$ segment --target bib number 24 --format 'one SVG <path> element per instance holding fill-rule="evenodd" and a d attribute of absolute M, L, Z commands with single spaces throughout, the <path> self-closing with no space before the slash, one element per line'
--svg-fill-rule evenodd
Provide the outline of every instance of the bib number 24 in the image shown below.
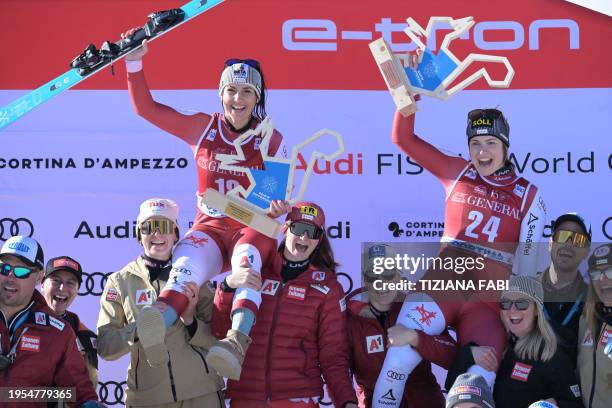
<path fill-rule="evenodd" d="M 466 228 L 465 235 L 475 239 L 479 239 L 481 233 L 482 234 L 486 235 L 488 242 L 493 243 L 498 233 L 500 222 L 500 218 L 495 216 L 491 216 L 486 222 L 481 231 L 480 234 L 475 231 L 484 221 L 484 217 L 482 213 L 478 211 L 473 210 L 468 213 L 468 219 L 472 221 L 470 225 Z"/>

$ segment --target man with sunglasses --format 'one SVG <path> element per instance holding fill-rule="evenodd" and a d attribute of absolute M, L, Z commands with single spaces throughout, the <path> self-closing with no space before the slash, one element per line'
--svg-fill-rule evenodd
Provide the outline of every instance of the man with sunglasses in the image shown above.
<path fill-rule="evenodd" d="M 43 279 L 44 256 L 42 248 L 36 240 L 25 236 L 15 236 L 8 239 L 3 245 L 0 252 L 0 386 L 16 389 L 26 387 L 69 387 L 75 398 L 75 406 L 97 406 L 97 395 L 90 379 L 83 359 L 78 348 L 74 331 L 48 307 L 44 298 L 34 287 Z M 8 407 L 22 405 L 17 403 L 12 405 L 9 400 Z"/>
<path fill-rule="evenodd" d="M 552 326 L 560 337 L 560 344 L 573 360 L 576 361 L 577 349 L 578 327 L 586 295 L 587 287 L 579 270 L 579 266 L 588 255 L 591 242 L 591 235 L 590 228 L 583 217 L 574 212 L 569 212 L 558 217 L 554 223 L 549 248 L 551 259 L 551 264 L 547 269 L 538 275 L 544 290 L 545 313 Z"/>
<path fill-rule="evenodd" d="M 143 357 L 142 334 L 137 327 L 137 321 L 143 308 L 152 306 L 170 276 L 172 249 L 179 238 L 178 221 L 179 208 L 171 199 L 153 198 L 142 202 L 137 220 L 137 238 L 144 252 L 121 270 L 110 275 L 100 300 L 101 306 L 98 321 L 98 354 L 106 360 L 115 360 L 129 353 L 131 361 L 127 374 L 126 405 L 132 407 L 223 407 L 223 381 L 205 362 L 208 347 L 216 340 L 210 333 L 208 322 L 212 309 L 213 292 L 205 285 L 200 287 L 188 281 L 183 292 L 188 295 L 189 302 L 178 322 L 170 327 L 159 340 L 161 352 L 169 358 L 166 365 L 151 367 Z"/>
<path fill-rule="evenodd" d="M 153 366 L 165 365 L 167 361 L 167 354 L 158 352 L 162 348 L 157 339 L 163 338 L 164 327 L 169 327 L 183 311 L 188 301 L 182 290 L 183 284 L 188 281 L 193 281 L 200 285 L 222 272 L 230 269 L 235 248 L 240 244 L 244 225 L 207 206 L 202 198 L 207 189 L 214 189 L 224 194 L 239 186 L 248 189 L 251 183 L 246 173 L 233 172 L 221 169 L 217 154 L 238 154 L 233 142 L 246 132 L 256 128 L 266 116 L 265 104 L 266 92 L 263 72 L 259 62 L 251 59 L 230 59 L 225 62 L 219 82 L 219 96 L 223 112 L 211 114 L 200 112 L 193 114 L 184 114 L 153 99 L 146 81 L 143 68 L 143 57 L 149 51 L 146 40 L 141 47 L 128 54 L 125 59 L 128 73 L 128 90 L 136 113 L 159 128 L 176 136 L 189 145 L 193 151 L 198 175 L 198 202 L 196 218 L 191 229 L 176 245 L 171 276 L 154 306 L 143 310 L 143 316 L 138 321 L 139 331 L 148 334 L 142 338 L 147 361 Z M 244 159 L 241 165 L 253 169 L 260 169 L 265 166 L 260 149 L 262 138 L 256 135 L 244 141 L 241 146 Z M 268 149 L 268 155 L 287 157 L 287 150 L 283 143 L 283 136 L 274 129 Z M 275 218 L 286 212 L 286 205 L 280 201 L 271 205 L 269 216 Z M 257 243 L 250 247 L 245 256 L 258 260 L 262 252 Z M 225 376 L 236 376 L 234 372 L 224 372 L 224 366 L 214 367 Z M 261 264 L 252 264 L 254 270 L 260 270 Z M 130 30 L 122 36 L 130 36 L 135 30 Z M 247 311 L 247 320 L 255 320 Z M 253 299 L 254 304 L 261 300 Z"/>

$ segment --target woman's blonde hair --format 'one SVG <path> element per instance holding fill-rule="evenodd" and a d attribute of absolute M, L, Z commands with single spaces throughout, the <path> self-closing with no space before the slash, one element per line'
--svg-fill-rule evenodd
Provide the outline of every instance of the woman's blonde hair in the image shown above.
<path fill-rule="evenodd" d="M 528 334 L 518 339 L 515 344 L 514 349 L 519 358 L 545 362 L 550 360 L 554 355 L 557 349 L 557 339 L 554 330 L 546 319 L 542 305 L 532 301 L 536 311 L 536 320 L 534 326 Z"/>
<path fill-rule="evenodd" d="M 592 282 L 588 286 L 586 301 L 583 310 L 583 317 L 587 326 L 590 330 L 593 335 L 599 332 L 601 328 L 601 319 L 603 308 L 603 303 L 597 294 L 595 290 Z"/>

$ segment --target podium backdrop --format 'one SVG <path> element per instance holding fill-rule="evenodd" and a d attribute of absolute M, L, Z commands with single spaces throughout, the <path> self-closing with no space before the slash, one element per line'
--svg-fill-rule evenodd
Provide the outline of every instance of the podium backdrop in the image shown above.
<path fill-rule="evenodd" d="M 590 219 L 595 242 L 612 240 L 611 178 L 612 170 L 612 58 L 608 52 L 612 37 L 612 18 L 561 0 L 473 1 L 466 3 L 447 0 L 435 2 L 320 0 L 229 0 L 153 43 L 145 60 L 146 75 L 156 100 L 184 111 L 216 112 L 221 109 L 217 88 L 224 60 L 231 57 L 260 59 L 269 86 L 267 111 L 290 146 L 325 127 L 338 131 L 345 137 L 346 152 L 332 163 L 319 162 L 305 197 L 323 205 L 346 291 L 359 285 L 359 253 L 361 241 L 436 242 L 443 231 L 443 190 L 437 180 L 394 146 L 389 139 L 394 105 L 368 49 L 368 41 L 384 36 L 398 52 L 415 48 L 401 31 L 408 16 L 425 26 L 431 16 L 475 17 L 476 25 L 450 47 L 461 59 L 471 52 L 508 56 L 517 73 L 509 90 L 487 90 L 482 80 L 446 102 L 425 98 L 419 105 L 415 127 L 419 135 L 445 151 L 466 155 L 466 112 L 477 107 L 499 107 L 510 121 L 511 158 L 520 173 L 540 187 L 547 203 L 549 222 L 563 212 L 577 210 Z M 87 275 L 73 308 L 89 327 L 95 328 L 104 278 L 141 253 L 133 232 L 139 204 L 148 197 L 169 197 L 180 203 L 180 229 L 185 233 L 195 214 L 196 167 L 191 152 L 184 142 L 150 125 L 133 112 L 126 89 L 124 63 L 115 65 L 115 76 L 107 69 L 73 90 L 64 93 L 0 132 L 0 242 L 15 234 L 31 235 L 41 242 L 47 258 L 67 254 L 82 262 Z M 0 65 L 0 103 L 1 107 L 66 70 L 69 63 L 90 41 L 98 46 L 105 40 L 116 40 L 120 32 L 143 23 L 148 12 L 181 6 L 182 1 L 67 1 L 3 0 L 0 5 L 0 32 L 3 56 Z M 122 398 L 119 383 L 124 380 L 128 358 L 100 363 L 100 379 L 107 404 L 113 404 Z M 437 45 L 448 30 L 437 30 Z"/>

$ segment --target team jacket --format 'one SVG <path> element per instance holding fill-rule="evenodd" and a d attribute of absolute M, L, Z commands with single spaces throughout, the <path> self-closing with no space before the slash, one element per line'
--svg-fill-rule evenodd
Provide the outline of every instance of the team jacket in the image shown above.
<path fill-rule="evenodd" d="M 349 373 L 349 351 L 346 327 L 345 301 L 342 287 L 333 273 L 315 270 L 312 266 L 296 278 L 283 284 L 281 276 L 282 258 L 277 251 L 270 265 L 262 267 L 262 299 L 255 323 L 250 334 L 253 340 L 246 354 L 240 381 L 228 381 L 227 396 L 232 399 L 264 401 L 323 396 L 323 377 L 335 407 L 343 407 L 345 403 L 357 400 Z M 212 323 L 213 333 L 220 338 L 224 337 L 231 324 L 230 316 L 234 292 L 224 292 L 219 286 L 215 295 L 215 307 Z"/>
<path fill-rule="evenodd" d="M 83 324 L 77 314 L 69 311 L 66 311 L 65 315 L 61 317 L 68 322 L 75 332 L 77 339 L 77 344 L 86 364 L 90 379 L 96 387 L 98 382 L 97 373 L 98 366 L 97 345 L 97 335 Z"/>
<path fill-rule="evenodd" d="M 469 162 L 460 157 L 448 156 L 414 134 L 414 114 L 407 119 L 396 113 L 393 129 L 392 139 L 403 151 L 440 180 L 446 192 L 445 224 L 444 235 L 442 241 L 459 248 L 466 249 L 476 244 L 488 252 L 487 258 L 509 266 L 518 262 L 517 273 L 533 276 L 537 273 L 537 252 L 536 243 L 540 241 L 546 221 L 546 206 L 537 187 L 525 179 L 516 175 L 511 165 L 504 170 L 488 177 L 481 176 Z"/>
<path fill-rule="evenodd" d="M 180 319 L 167 330 L 165 342 L 171 359 L 166 367 L 153 368 L 148 365 L 142 347 L 137 339 L 135 319 L 145 305 L 152 305 L 165 282 L 161 280 L 154 281 L 154 286 L 150 281 L 148 271 L 141 257 L 127 265 L 121 270 L 110 275 L 101 298 L 101 307 L 98 320 L 98 354 L 106 360 L 115 360 L 130 352 L 131 359 L 127 374 L 126 405 L 146 406 L 164 404 L 189 399 L 215 392 L 223 388 L 223 381 L 214 371 L 209 369 L 205 361 L 207 350 L 216 340 L 210 333 L 210 329 L 207 323 L 211 315 L 213 294 L 207 286 L 200 288 L 196 314 L 197 329 L 193 337 L 189 339 L 188 332 Z"/>
<path fill-rule="evenodd" d="M 583 316 L 580 321 L 578 353 L 578 368 L 581 385 L 583 392 L 583 400 L 586 408 L 607 408 L 612 406 L 612 360 L 604 353 L 604 349 L 610 336 L 612 336 L 612 325 L 602 322 L 602 326 L 595 337 L 591 331 L 587 326 Z M 595 368 L 595 376 L 592 374 Z"/>
<path fill-rule="evenodd" d="M 497 408 L 526 408 L 531 404 L 537 401 L 551 398 L 555 399 L 559 408 L 583 408 L 581 392 L 574 370 L 574 365 L 562 350 L 558 349 L 552 359 L 547 362 L 520 359 L 511 348 L 514 345 L 510 342 L 497 374 L 494 387 L 494 399 Z"/>
<path fill-rule="evenodd" d="M 202 113 L 186 115 L 153 100 L 146 82 L 144 70 L 128 74 L 128 88 L 134 109 L 142 117 L 156 126 L 178 137 L 190 145 L 196 160 L 198 176 L 198 195 L 202 195 L 209 187 L 225 194 L 239 185 L 247 189 L 250 184 L 246 173 L 222 169 L 216 154 L 237 154 L 234 142 L 242 134 L 235 131 L 226 121 L 221 113 L 216 113 L 212 116 Z M 264 169 L 264 162 L 260 150 L 261 136 L 253 135 L 240 143 L 245 159 L 235 164 L 252 169 Z M 196 229 L 204 223 L 220 226 L 240 227 L 239 223 L 227 218 L 219 212 L 202 204 L 198 206 L 198 210 L 193 228 Z M 287 149 L 282 142 L 282 135 L 274 129 L 267 155 L 288 158 Z M 249 128 L 254 129 L 260 122 L 252 118 Z"/>
<path fill-rule="evenodd" d="M 351 360 L 352 370 L 356 381 L 360 408 L 371 407 L 372 394 L 386 355 L 387 329 L 395 324 L 402 305 L 401 301 L 394 303 L 383 327 L 370 310 L 368 300 L 364 297 L 366 289 L 362 288 L 353 292 L 347 296 L 349 341 L 352 353 Z M 415 368 L 408 378 L 400 408 L 444 408 L 445 401 L 439 385 L 431 370 L 431 362 L 447 369 L 452 363 L 457 352 L 457 346 L 452 337 L 447 332 L 439 336 L 430 336 L 421 331 L 417 331 L 419 338 L 419 345 L 416 349 L 423 358 L 422 362 Z"/>
<path fill-rule="evenodd" d="M 74 387 L 76 394 L 76 402 L 68 406 L 79 406 L 89 400 L 98 401 L 97 395 L 91 382 L 83 359 L 77 346 L 77 339 L 74 332 L 65 321 L 57 317 L 47 305 L 45 299 L 36 289 L 30 304 L 13 318 L 8 328 L 4 314 L 0 312 L 0 329 L 2 353 L 6 355 L 15 347 L 15 361 L 4 370 L 0 371 L 0 387 L 9 387 L 13 388 L 42 386 L 47 387 Z M 0 402 L 0 407 L 47 407 L 46 403 L 17 403 L 13 404 Z M 13 340 L 11 345 L 11 336 Z"/>

